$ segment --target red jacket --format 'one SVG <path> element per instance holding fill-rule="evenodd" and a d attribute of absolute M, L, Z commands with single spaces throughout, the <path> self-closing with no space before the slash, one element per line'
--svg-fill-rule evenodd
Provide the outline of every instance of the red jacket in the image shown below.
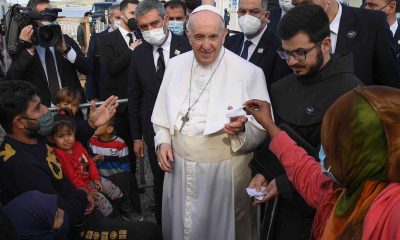
<path fill-rule="evenodd" d="M 297 146 L 295 142 L 282 130 L 271 142 L 269 147 L 285 168 L 287 176 L 300 194 L 310 206 L 317 209 L 314 219 L 312 231 L 315 239 L 321 239 L 328 218 L 333 210 L 333 204 L 328 204 L 334 200 L 335 191 L 333 182 L 321 172 L 320 164 L 307 154 L 305 150 Z M 371 205 L 365 217 L 363 224 L 362 240 L 400 239 L 400 183 L 396 182 L 388 185 L 378 196 Z"/>
<path fill-rule="evenodd" d="M 62 168 L 62 171 L 75 187 L 82 187 L 90 191 L 93 189 L 87 184 L 91 181 L 100 180 L 100 176 L 97 168 L 94 162 L 91 158 L 82 144 L 77 141 L 76 140 L 72 148 L 72 154 L 68 153 L 63 150 L 56 147 L 54 148 L 56 156 Z"/>

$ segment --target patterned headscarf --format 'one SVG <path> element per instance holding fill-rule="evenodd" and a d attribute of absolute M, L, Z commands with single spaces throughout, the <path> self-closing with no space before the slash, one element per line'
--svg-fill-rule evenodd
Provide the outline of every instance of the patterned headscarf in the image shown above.
<path fill-rule="evenodd" d="M 362 224 L 371 204 L 388 183 L 400 181 L 400 90 L 392 88 L 379 86 L 372 87 L 359 87 L 339 98 L 330 108 L 325 115 L 321 132 L 321 142 L 325 150 L 328 163 L 332 165 L 331 171 L 340 184 L 337 189 L 338 193 L 333 212 L 327 222 L 323 236 L 324 239 L 361 239 Z"/>

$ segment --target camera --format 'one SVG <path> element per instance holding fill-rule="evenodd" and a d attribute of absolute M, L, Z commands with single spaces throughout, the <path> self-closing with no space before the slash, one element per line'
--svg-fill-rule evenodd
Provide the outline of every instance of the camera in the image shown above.
<path fill-rule="evenodd" d="M 6 19 L 6 23 L 8 19 L 8 25 L 6 25 L 6 33 L 7 49 L 10 55 L 16 54 L 17 50 L 17 45 L 19 38 L 20 33 L 23 28 L 29 25 L 33 26 L 34 33 L 31 38 L 32 44 L 39 45 L 44 48 L 52 46 L 59 44 L 62 39 L 62 34 L 61 27 L 55 22 L 58 17 L 58 13 L 62 11 L 62 9 L 56 8 L 47 8 L 43 11 L 39 13 L 35 12 L 31 8 L 23 7 L 17 4 L 11 8 L 7 14 Z"/>

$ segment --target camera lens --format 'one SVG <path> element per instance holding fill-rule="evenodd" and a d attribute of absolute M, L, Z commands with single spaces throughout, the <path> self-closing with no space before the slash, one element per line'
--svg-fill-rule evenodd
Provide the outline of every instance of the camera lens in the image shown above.
<path fill-rule="evenodd" d="M 54 36 L 53 31 L 52 33 L 51 29 L 45 29 L 45 30 L 40 32 L 40 39 L 41 39 L 46 42 L 51 42 Z"/>
<path fill-rule="evenodd" d="M 61 27 L 57 24 L 50 24 L 52 25 L 47 25 L 39 27 L 38 30 L 38 38 L 39 44 L 43 47 L 47 47 L 54 46 L 59 42 L 62 37 Z"/>

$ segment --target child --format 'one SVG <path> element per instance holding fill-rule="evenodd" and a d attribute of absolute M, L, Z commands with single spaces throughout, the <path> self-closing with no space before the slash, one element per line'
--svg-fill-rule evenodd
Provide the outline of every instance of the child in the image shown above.
<path fill-rule="evenodd" d="M 67 108 L 71 109 L 73 118 L 75 118 L 79 108 L 79 104 L 81 101 L 81 95 L 78 89 L 74 89 L 69 87 L 64 87 L 57 92 L 56 99 L 56 106 L 58 110 Z"/>
<path fill-rule="evenodd" d="M 90 140 L 89 146 L 91 150 L 96 156 L 98 160 L 96 163 L 99 170 L 101 176 L 108 177 L 115 174 L 123 172 L 130 172 L 130 160 L 128 154 L 128 147 L 122 139 L 115 135 L 115 116 L 109 122 L 102 126 L 96 129 L 94 136 Z"/>
<path fill-rule="evenodd" d="M 72 114 L 66 109 L 62 109 L 54 118 L 54 126 L 50 135 L 50 141 L 55 144 L 55 153 L 65 175 L 76 188 L 82 187 L 95 196 L 95 205 L 100 212 L 106 216 L 109 216 L 113 210 L 112 206 L 103 193 L 109 198 L 114 201 L 119 205 L 122 217 L 129 222 L 132 210 L 129 198 L 124 195 L 117 186 L 116 186 L 110 181 L 100 177 L 99 173 L 92 159 L 88 154 L 85 148 L 77 141 L 75 141 L 75 128 L 74 123 L 71 117 Z"/>

